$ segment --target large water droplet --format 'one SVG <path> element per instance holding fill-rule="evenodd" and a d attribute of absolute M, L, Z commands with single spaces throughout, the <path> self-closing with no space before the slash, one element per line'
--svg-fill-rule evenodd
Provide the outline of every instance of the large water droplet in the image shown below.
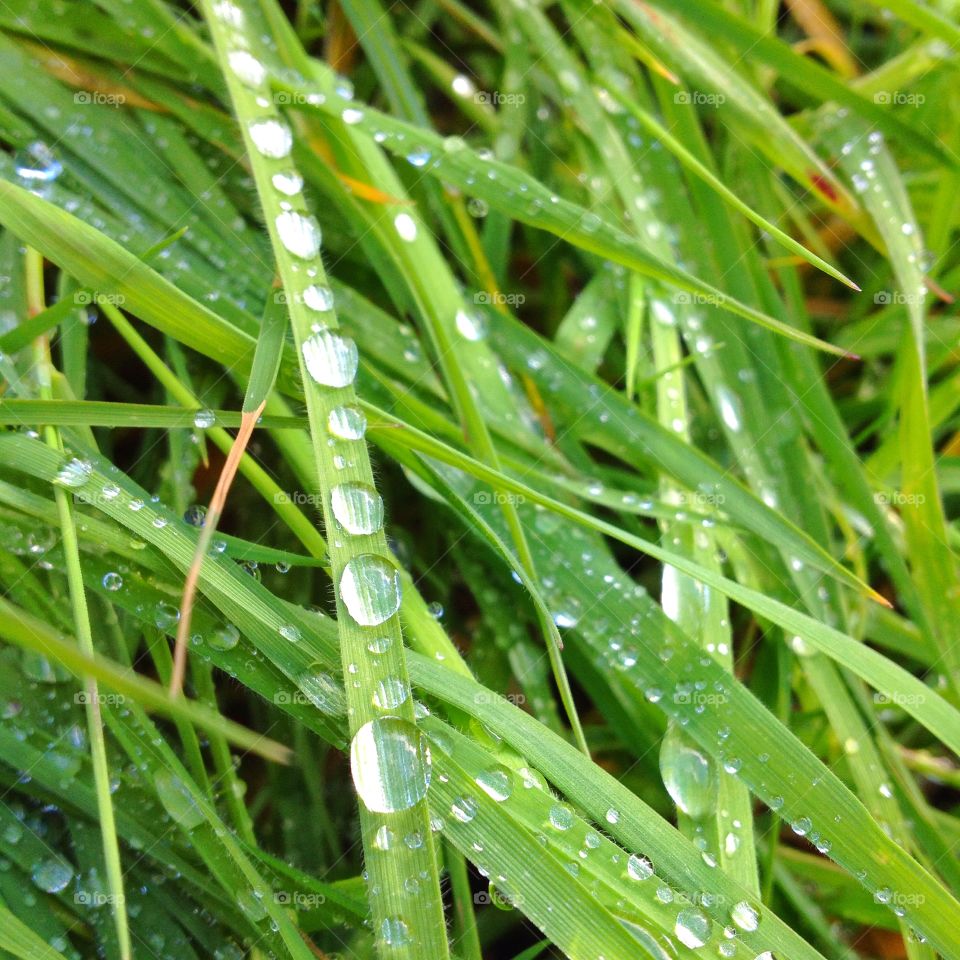
<path fill-rule="evenodd" d="M 204 822 L 204 817 L 188 788 L 180 778 L 170 771 L 162 770 L 155 775 L 154 782 L 158 796 L 166 811 L 174 821 L 187 830 L 193 829 Z"/>
<path fill-rule="evenodd" d="M 708 918 L 698 911 L 692 910 L 680 911 L 677 917 L 674 929 L 675 934 L 682 944 L 690 948 L 694 949 L 704 946 L 710 935 L 710 923 Z"/>
<path fill-rule="evenodd" d="M 407 923 L 401 917 L 388 917 L 381 922 L 380 935 L 384 944 L 390 947 L 402 947 L 410 945 L 412 940 Z"/>
<path fill-rule="evenodd" d="M 296 256 L 303 259 L 312 259 L 318 254 L 321 241 L 321 233 L 320 228 L 315 218 L 292 211 L 284 211 L 276 217 L 275 224 L 281 242 L 287 251 Z"/>
<path fill-rule="evenodd" d="M 628 859 L 627 868 L 627 872 L 630 878 L 637 881 L 642 881 L 650 878 L 654 873 L 654 869 L 651 861 L 647 858 L 632 854 Z"/>
<path fill-rule="evenodd" d="M 483 772 L 476 777 L 476 782 L 490 797 L 499 802 L 504 801 L 510 797 L 512 790 L 512 778 L 510 773 L 506 768 L 498 767 Z"/>
<path fill-rule="evenodd" d="M 67 887 L 74 875 L 72 867 L 66 862 L 58 858 L 50 858 L 42 861 L 35 865 L 31 874 L 32 881 L 41 889 L 48 893 L 59 893 Z"/>
<path fill-rule="evenodd" d="M 287 124 L 275 119 L 253 121 L 248 128 L 250 136 L 256 148 L 263 156 L 274 159 L 285 158 L 290 152 L 293 140 L 291 130 Z"/>
<path fill-rule="evenodd" d="M 741 929 L 748 932 L 756 931 L 759 925 L 759 914 L 757 910 L 746 901 L 739 901 L 733 908 L 731 912 L 731 918 L 734 924 Z"/>
<path fill-rule="evenodd" d="M 14 165 L 17 175 L 30 186 L 48 184 L 54 181 L 62 171 L 62 165 L 49 147 L 41 141 L 37 141 L 30 144 L 22 150 L 17 152 L 14 157 Z"/>
<path fill-rule="evenodd" d="M 320 330 L 309 337 L 303 344 L 302 351 L 308 372 L 315 381 L 324 386 L 339 388 L 347 386 L 353 382 L 358 366 L 358 352 L 354 341 L 329 330 Z"/>
<path fill-rule="evenodd" d="M 386 717 L 369 721 L 360 728 L 353 737 L 350 754 L 352 775 L 358 795 L 369 810 L 378 813 L 398 812 L 412 807 L 426 795 L 430 780 L 430 754 L 426 739 L 413 723 L 395 717 Z"/>
<path fill-rule="evenodd" d="M 332 290 L 326 285 L 315 284 L 308 287 L 303 291 L 303 302 L 311 309 L 318 312 L 326 312 L 332 310 L 334 305 L 334 298 Z"/>
<path fill-rule="evenodd" d="M 260 61 L 246 50 L 234 50 L 228 52 L 227 57 L 228 63 L 232 71 L 244 85 L 255 88 L 262 85 L 266 75 L 266 69 Z"/>
<path fill-rule="evenodd" d="M 303 184 L 303 179 L 297 171 L 293 170 L 279 172 L 274 174 L 271 179 L 272 184 L 276 190 L 287 196 L 294 196 L 302 190 Z"/>
<path fill-rule="evenodd" d="M 101 583 L 105 589 L 112 592 L 119 591 L 123 586 L 123 577 L 117 572 L 111 571 L 104 574 Z"/>
<path fill-rule="evenodd" d="M 478 312 L 459 310 L 456 314 L 455 321 L 458 332 L 466 339 L 472 341 L 477 341 L 483 339 L 486 333 L 486 321 L 482 314 Z"/>
<path fill-rule="evenodd" d="M 400 237 L 407 242 L 411 242 L 415 240 L 417 236 L 417 225 L 415 220 L 409 214 L 404 212 L 397 215 L 394 220 L 395 227 Z"/>
<path fill-rule="evenodd" d="M 409 695 L 409 685 L 398 677 L 388 677 L 377 682 L 373 696 L 374 705 L 381 710 L 394 710 L 401 706 L 407 699 Z"/>
<path fill-rule="evenodd" d="M 331 435 L 341 440 L 359 440 L 363 438 L 366 431 L 367 423 L 365 415 L 359 407 L 350 405 L 342 405 L 331 410 L 328 417 L 328 429 Z"/>
<path fill-rule="evenodd" d="M 381 529 L 383 522 L 384 508 L 382 499 L 372 485 L 358 482 L 350 482 L 335 486 L 331 492 L 331 505 L 334 516 L 347 532 L 356 535 L 365 535 L 374 533 Z"/>
<path fill-rule="evenodd" d="M 56 482 L 66 487 L 75 488 L 81 487 L 88 482 L 93 471 L 92 465 L 88 462 L 73 457 L 63 465 L 56 476 Z"/>
<path fill-rule="evenodd" d="M 692 818 L 701 818 L 712 810 L 716 801 L 717 783 L 713 765 L 707 756 L 690 744 L 675 724 L 671 722 L 662 742 L 659 761 L 661 774 L 665 787 L 679 809 Z"/>
<path fill-rule="evenodd" d="M 401 599 L 400 579 L 396 567 L 383 557 L 373 554 L 361 554 L 352 558 L 346 565 L 340 578 L 340 596 L 349 613 L 356 622 L 364 626 L 375 626 L 385 621 L 395 614 L 399 608 Z"/>
<path fill-rule="evenodd" d="M 240 635 L 238 628 L 234 625 L 230 623 L 225 623 L 214 628 L 209 637 L 208 642 L 211 648 L 218 651 L 227 651 L 236 647 L 239 641 Z"/>

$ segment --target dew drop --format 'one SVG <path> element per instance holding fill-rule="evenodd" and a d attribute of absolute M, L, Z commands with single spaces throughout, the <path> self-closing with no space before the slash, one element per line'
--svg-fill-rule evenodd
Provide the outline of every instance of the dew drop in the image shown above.
<path fill-rule="evenodd" d="M 358 352 L 354 341 L 329 330 L 320 330 L 309 337 L 303 344 L 302 350 L 305 363 L 310 376 L 320 385 L 338 388 L 347 386 L 353 382 L 358 368 Z"/>
<path fill-rule="evenodd" d="M 662 741 L 659 761 L 661 774 L 665 787 L 676 805 L 683 813 L 695 819 L 702 818 L 715 806 L 717 786 L 713 765 L 705 755 L 686 740 L 675 723 L 671 723 Z"/>
<path fill-rule="evenodd" d="M 321 241 L 321 233 L 320 228 L 315 218 L 292 211 L 285 211 L 276 216 L 275 223 L 279 238 L 285 249 L 293 255 L 303 259 L 312 259 L 318 254 Z"/>
<path fill-rule="evenodd" d="M 40 185 L 52 183 L 61 174 L 63 167 L 49 146 L 41 141 L 35 141 L 14 155 L 14 167 L 18 176 L 32 185 Z"/>
<path fill-rule="evenodd" d="M 101 582 L 104 588 L 111 592 L 119 591 L 123 586 L 123 579 L 121 575 L 113 570 L 103 575 Z"/>
<path fill-rule="evenodd" d="M 359 407 L 351 405 L 341 405 L 330 411 L 327 424 L 329 433 L 336 438 L 344 440 L 359 440 L 363 438 L 366 431 L 367 423 L 365 415 Z"/>
<path fill-rule="evenodd" d="M 387 620 L 396 613 L 400 606 L 401 594 L 399 575 L 395 566 L 383 557 L 373 554 L 361 554 L 354 557 L 345 565 L 340 581 L 340 596 L 349 613 L 358 624 L 365 626 L 375 626 Z"/>
<path fill-rule="evenodd" d="M 417 225 L 412 216 L 407 213 L 399 213 L 394 220 L 394 225 L 401 239 L 408 242 L 413 242 L 417 236 Z"/>
<path fill-rule="evenodd" d="M 93 467 L 88 461 L 72 458 L 63 465 L 56 476 L 56 482 L 66 487 L 73 488 L 81 487 L 89 481 L 93 471 Z"/>
<path fill-rule="evenodd" d="M 238 628 L 234 625 L 230 623 L 225 623 L 216 627 L 211 633 L 208 640 L 209 645 L 212 649 L 223 652 L 228 651 L 236 647 L 239 641 L 240 635 Z"/>
<path fill-rule="evenodd" d="M 381 710 L 392 710 L 401 706 L 407 699 L 409 695 L 409 686 L 400 678 L 388 677 L 379 681 L 374 690 L 373 699 L 374 705 Z"/>
<path fill-rule="evenodd" d="M 293 143 L 292 133 L 288 125 L 281 121 L 272 118 L 252 122 L 248 128 L 249 133 L 255 147 L 261 155 L 274 159 L 280 159 L 289 155 Z"/>
<path fill-rule="evenodd" d="M 228 64 L 233 72 L 244 85 L 255 88 L 262 85 L 266 75 L 266 69 L 260 61 L 246 50 L 234 50 L 228 52 L 227 57 Z"/>
<path fill-rule="evenodd" d="M 467 796 L 460 796 L 451 803 L 451 813 L 456 820 L 463 823 L 468 823 L 475 818 L 478 808 L 476 801 L 472 798 Z"/>
<path fill-rule="evenodd" d="M 350 482 L 336 485 L 331 492 L 331 505 L 334 516 L 347 532 L 354 535 L 368 535 L 379 531 L 383 525 L 384 505 L 381 497 L 372 485 L 359 482 Z"/>
<path fill-rule="evenodd" d="M 214 412 L 212 410 L 204 409 L 196 412 L 194 419 L 194 426 L 199 429 L 207 429 L 215 425 L 216 419 Z"/>
<path fill-rule="evenodd" d="M 486 326 L 484 317 L 479 312 L 468 312 L 464 310 L 459 310 L 456 314 L 455 321 L 458 332 L 466 339 L 472 341 L 478 341 L 484 338 L 486 334 Z"/>
<path fill-rule="evenodd" d="M 58 858 L 50 858 L 42 861 L 35 865 L 31 874 L 32 881 L 41 889 L 48 893 L 59 893 L 67 887 L 74 875 L 73 868 L 66 862 Z"/>
<path fill-rule="evenodd" d="M 498 802 L 506 801 L 510 796 L 512 791 L 511 775 L 505 768 L 500 767 L 482 772 L 476 778 L 476 783 L 493 799 Z"/>
<path fill-rule="evenodd" d="M 165 770 L 160 770 L 154 777 L 154 783 L 158 797 L 169 816 L 184 829 L 191 830 L 204 822 L 204 816 L 184 782 L 172 772 Z"/>
<path fill-rule="evenodd" d="M 303 180 L 299 173 L 294 170 L 275 173 L 271 179 L 272 184 L 277 191 L 287 196 L 295 196 L 302 190 L 303 184 Z"/>
<path fill-rule="evenodd" d="M 631 855 L 628 860 L 627 865 L 627 873 L 630 878 L 637 881 L 642 881 L 650 878 L 654 873 L 654 869 L 651 862 L 648 858 L 635 855 Z"/>
<path fill-rule="evenodd" d="M 690 910 L 684 910 L 678 914 L 674 928 L 674 932 L 679 941 L 691 949 L 695 949 L 704 946 L 710 936 L 710 923 L 706 916 L 698 911 Z"/>
<path fill-rule="evenodd" d="M 739 901 L 733 908 L 731 912 L 731 919 L 734 924 L 741 929 L 748 932 L 752 932 L 757 930 L 759 925 L 759 914 L 757 910 L 746 901 Z"/>
<path fill-rule="evenodd" d="M 385 717 L 369 721 L 360 728 L 353 737 L 350 754 L 352 777 L 358 794 L 368 810 L 378 813 L 398 812 L 412 807 L 425 797 L 430 780 L 430 754 L 426 739 L 413 723 L 395 717 Z"/>
<path fill-rule="evenodd" d="M 549 822 L 555 829 L 563 831 L 569 829 L 573 826 L 575 818 L 572 809 L 565 804 L 554 804 L 549 811 Z"/>
<path fill-rule="evenodd" d="M 332 310 L 334 305 L 334 298 L 332 290 L 327 285 L 312 285 L 303 290 L 303 302 L 311 309 L 318 312 L 326 312 Z"/>

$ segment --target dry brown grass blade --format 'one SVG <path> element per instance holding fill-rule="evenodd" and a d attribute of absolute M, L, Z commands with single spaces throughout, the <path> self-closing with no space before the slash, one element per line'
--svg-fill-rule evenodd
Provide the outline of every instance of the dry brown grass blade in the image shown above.
<path fill-rule="evenodd" d="M 250 412 L 242 414 L 240 426 L 213 493 L 191 566 L 186 576 L 176 639 L 170 687 L 171 696 L 178 696 L 182 691 L 185 673 L 188 640 L 192 613 L 202 564 L 223 511 L 227 496 L 243 455 L 265 405 L 265 401 L 258 408 Z"/>

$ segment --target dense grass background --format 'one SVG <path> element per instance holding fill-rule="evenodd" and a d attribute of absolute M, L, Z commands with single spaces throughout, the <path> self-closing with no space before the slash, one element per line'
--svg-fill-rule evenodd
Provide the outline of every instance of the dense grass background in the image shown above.
<path fill-rule="evenodd" d="M 950 2 L 535 2 L 205 0 L 193 7 L 154 0 L 5 0 L 0 22 L 0 958 L 68 958 L 517 958 L 959 959 L 960 624 L 957 313 L 960 158 L 957 6 Z"/>

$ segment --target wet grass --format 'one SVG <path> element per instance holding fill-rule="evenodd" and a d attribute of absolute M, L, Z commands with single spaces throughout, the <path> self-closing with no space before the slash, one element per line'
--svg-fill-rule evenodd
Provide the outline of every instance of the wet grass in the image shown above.
<path fill-rule="evenodd" d="M 956 24 L 918 4 L 757 7 L 688 2 L 428 3 L 400 11 L 369 0 L 330 6 L 205 0 L 198 5 L 34 2 L 0 8 L 0 773 L 0 958 L 371 958 L 419 960 L 543 957 L 958 958 L 960 683 L 956 510 L 957 185 Z"/>

